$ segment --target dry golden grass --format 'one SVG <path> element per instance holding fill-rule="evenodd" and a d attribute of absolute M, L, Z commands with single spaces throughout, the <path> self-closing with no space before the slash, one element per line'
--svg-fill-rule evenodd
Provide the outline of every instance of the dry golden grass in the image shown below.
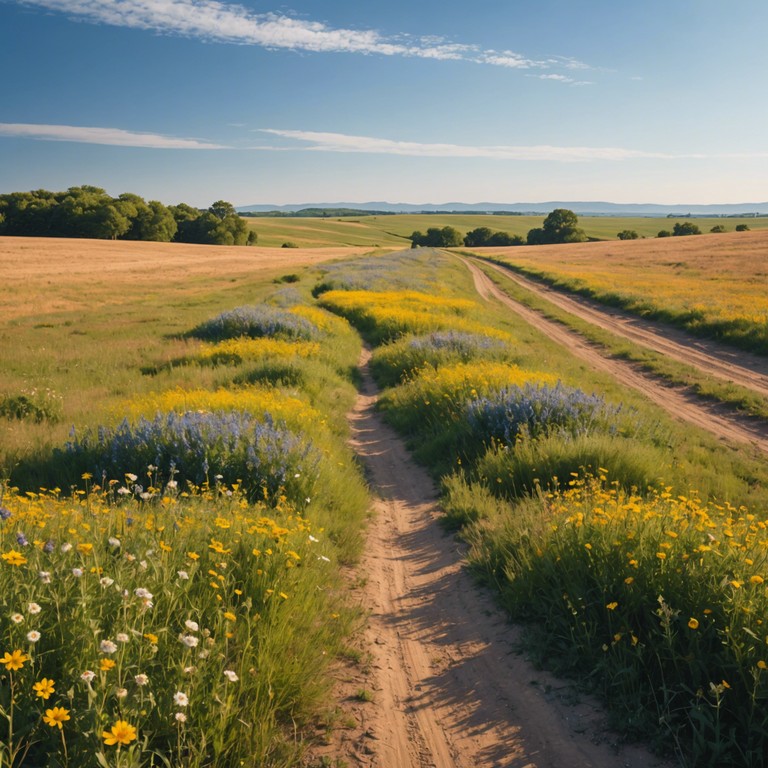
<path fill-rule="evenodd" d="M 753 327 L 755 335 L 760 335 L 768 320 L 768 231 L 755 231 L 670 238 L 478 250 L 545 277 L 571 289 L 592 291 L 598 298 L 625 305 L 634 310 L 671 318 L 677 317 L 692 327 L 703 325 L 729 333 L 730 327 L 737 327 L 745 334 Z"/>
<path fill-rule="evenodd" d="M 290 249 L 74 239 L 0 237 L 0 284 L 4 289 L 0 298 L 0 321 L 91 308 L 95 304 L 121 304 L 161 287 L 164 292 L 177 283 L 187 294 L 193 286 L 256 277 L 268 278 L 270 272 L 287 271 L 337 258 L 365 253 L 368 249 L 361 247 L 337 247 Z"/>

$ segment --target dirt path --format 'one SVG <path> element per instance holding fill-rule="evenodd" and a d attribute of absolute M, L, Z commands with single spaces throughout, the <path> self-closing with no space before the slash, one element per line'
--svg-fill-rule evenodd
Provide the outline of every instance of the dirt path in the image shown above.
<path fill-rule="evenodd" d="M 695 338 L 683 331 L 612 308 L 607 307 L 575 295 L 567 295 L 542 283 L 524 277 L 513 270 L 491 264 L 487 265 L 524 288 L 572 314 L 601 328 L 703 371 L 708 374 L 744 386 L 768 398 L 768 359 L 710 340 Z"/>
<path fill-rule="evenodd" d="M 497 300 L 514 311 L 552 340 L 568 348 L 571 352 L 594 368 L 608 373 L 621 383 L 639 391 L 655 403 L 677 418 L 707 430 L 721 439 L 740 444 L 748 444 L 763 452 L 768 452 L 768 424 L 764 420 L 738 415 L 730 408 L 706 401 L 683 389 L 663 384 L 659 379 L 643 373 L 634 365 L 605 355 L 578 334 L 515 301 L 497 287 L 474 262 L 461 258 L 472 274 L 477 292 L 484 298 Z M 674 350 L 669 345 L 665 354 L 680 361 L 695 365 L 716 376 L 715 368 L 708 369 L 700 358 L 694 363 L 690 353 L 697 343 L 689 339 L 687 346 L 677 343 Z M 616 331 L 603 314 L 601 327 Z M 546 300 L 553 300 L 552 291 L 542 292 Z M 507 270 L 499 269 L 507 277 L 518 279 Z M 531 289 L 538 289 L 537 284 L 531 284 Z M 745 381 L 744 386 L 755 387 Z M 572 308 L 561 303 L 570 312 Z M 732 369 L 737 370 L 735 362 Z"/>
<path fill-rule="evenodd" d="M 363 643 L 371 658 L 366 666 L 341 671 L 337 694 L 347 721 L 324 752 L 326 760 L 343 760 L 349 766 L 372 768 L 648 768 L 660 763 L 640 747 L 616 747 L 617 738 L 606 730 L 604 713 L 583 698 L 579 702 L 567 684 L 535 669 L 514 651 L 519 629 L 509 624 L 487 594 L 480 591 L 462 568 L 462 557 L 456 541 L 439 527 L 435 488 L 426 473 L 414 465 L 401 441 L 374 410 L 377 393 L 364 358 L 360 361 L 365 381 L 351 420 L 354 446 L 366 466 L 373 491 L 379 496 L 360 573 L 365 577 L 362 602 L 370 612 Z"/>

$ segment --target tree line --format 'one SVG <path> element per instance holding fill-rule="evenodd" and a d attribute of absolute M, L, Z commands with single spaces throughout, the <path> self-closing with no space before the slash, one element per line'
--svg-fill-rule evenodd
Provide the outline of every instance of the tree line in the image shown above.
<path fill-rule="evenodd" d="M 138 195 L 127 192 L 113 198 L 99 187 L 84 185 L 57 192 L 38 190 L 0 195 L 0 235 L 114 239 L 194 243 L 216 245 L 251 245 L 256 243 L 257 235 L 237 213 L 233 205 L 223 200 L 216 201 L 208 209 L 199 209 L 183 203 L 169 206 L 154 200 L 146 201 Z"/>
<path fill-rule="evenodd" d="M 583 242 L 589 239 L 584 231 L 577 226 L 578 218 L 575 213 L 567 209 L 555 209 L 545 218 L 542 227 L 529 230 L 526 238 L 516 235 L 511 235 L 503 231 L 493 231 L 486 227 L 479 227 L 463 235 L 453 227 L 431 228 L 424 234 L 419 231 L 413 232 L 410 238 L 413 247 L 455 247 L 464 245 L 470 247 L 531 245 Z"/>

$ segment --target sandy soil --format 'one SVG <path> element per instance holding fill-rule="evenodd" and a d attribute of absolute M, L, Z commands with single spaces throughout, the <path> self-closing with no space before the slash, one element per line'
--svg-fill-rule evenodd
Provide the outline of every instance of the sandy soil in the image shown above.
<path fill-rule="evenodd" d="M 768 425 L 764 420 L 739 416 L 730 408 L 706 401 L 683 389 L 669 386 L 630 363 L 608 357 L 578 334 L 513 300 L 500 289 L 473 263 L 462 259 L 471 272 L 478 292 L 486 299 L 496 299 L 515 312 L 551 339 L 564 346 L 595 369 L 607 372 L 623 384 L 642 392 L 645 396 L 677 418 L 707 430 L 722 439 L 738 444 L 748 444 L 763 452 L 768 452 Z M 678 361 L 693 365 L 713 375 L 723 375 L 730 367 L 732 380 L 761 392 L 768 384 L 764 371 L 764 363 L 743 353 L 728 350 L 720 353 L 725 356 L 718 359 L 715 346 L 664 329 L 665 340 L 646 323 L 642 331 L 647 347 L 653 339 L 656 348 Z M 613 312 L 599 312 L 593 308 L 580 307 L 581 316 L 609 330 L 627 335 L 627 325 L 620 317 L 613 319 Z M 561 306 L 576 313 L 578 302 L 567 303 L 563 295 L 552 297 L 554 292 L 527 281 L 525 287 L 535 291 L 549 300 L 557 299 Z M 506 270 L 498 268 L 505 276 L 518 279 Z"/>
<path fill-rule="evenodd" d="M 626 745 L 607 729 L 605 714 L 592 702 L 576 695 L 569 685 L 533 668 L 515 649 L 520 630 L 507 621 L 489 596 L 477 588 L 463 568 L 460 546 L 439 527 L 435 488 L 427 474 L 413 463 L 400 440 L 375 411 L 377 392 L 367 370 L 367 355 L 360 361 L 365 381 L 351 419 L 354 446 L 364 463 L 374 492 L 378 497 L 360 572 L 365 581 L 361 600 L 370 615 L 360 645 L 370 656 L 368 663 L 340 668 L 336 696 L 344 716 L 329 745 L 313 753 L 309 761 L 316 766 L 324 755 L 329 764 L 373 768 L 646 768 L 662 764 L 642 748 Z"/>

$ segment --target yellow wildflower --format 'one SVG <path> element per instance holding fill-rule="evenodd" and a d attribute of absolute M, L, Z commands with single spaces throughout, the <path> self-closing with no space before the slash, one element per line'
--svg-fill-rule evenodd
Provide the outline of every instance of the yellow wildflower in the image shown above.
<path fill-rule="evenodd" d="M 17 649 L 10 653 L 6 652 L 2 658 L 0 658 L 0 663 L 4 664 L 8 671 L 15 671 L 21 669 L 25 662 L 29 660 L 29 657 L 20 650 Z"/>
<path fill-rule="evenodd" d="M 46 710 L 42 720 L 51 727 L 57 727 L 61 730 L 63 727 L 63 722 L 70 720 L 69 710 L 58 706 Z"/>
<path fill-rule="evenodd" d="M 118 720 L 109 731 L 103 731 L 102 736 L 106 745 L 126 745 L 137 738 L 137 732 L 135 727 L 123 720 Z"/>

